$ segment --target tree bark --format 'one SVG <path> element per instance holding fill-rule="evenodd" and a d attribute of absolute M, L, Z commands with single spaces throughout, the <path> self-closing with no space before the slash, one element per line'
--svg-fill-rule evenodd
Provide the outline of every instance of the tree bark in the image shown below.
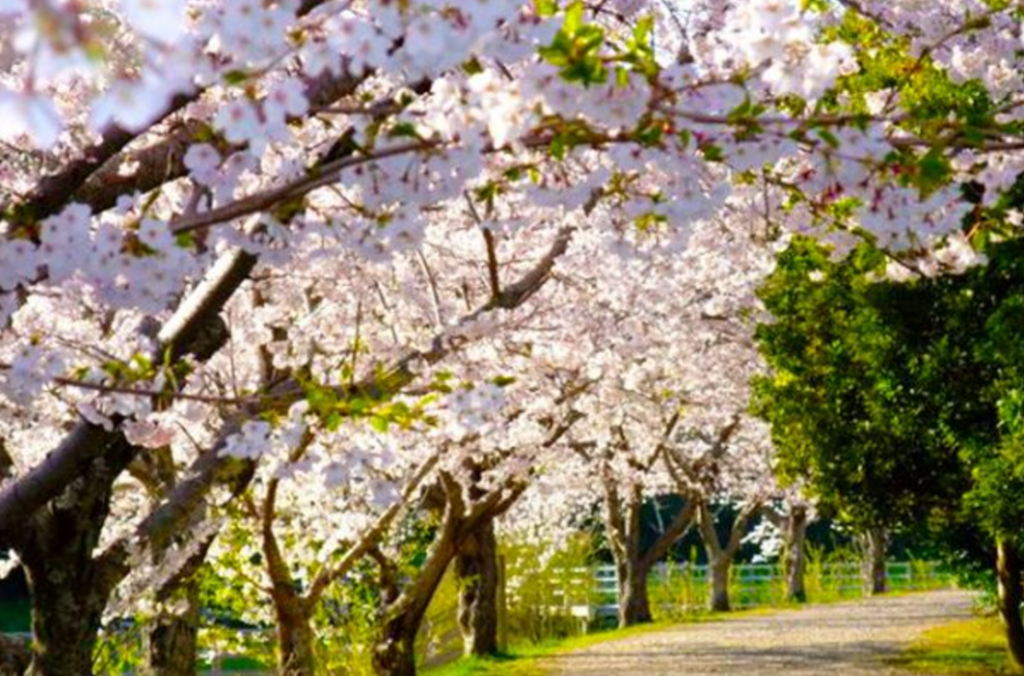
<path fill-rule="evenodd" d="M 27 670 L 31 660 L 30 641 L 24 638 L 7 636 L 0 634 L 0 676 L 22 676 Z"/>
<path fill-rule="evenodd" d="M 283 589 L 276 585 L 272 593 L 277 621 L 279 672 L 281 676 L 313 676 L 316 672 L 316 660 L 314 646 L 314 636 L 309 616 L 296 589 Z"/>
<path fill-rule="evenodd" d="M 92 673 L 93 652 L 106 600 L 105 596 L 101 599 L 92 589 L 92 566 L 87 566 L 85 570 L 75 570 L 70 562 L 53 560 L 44 570 L 32 569 L 29 576 L 32 599 L 32 659 L 27 676 L 86 676 Z"/>
<path fill-rule="evenodd" d="M 1022 586 L 1022 574 L 1024 570 L 1019 549 L 1012 543 L 1002 538 L 997 541 L 997 576 L 999 609 L 1006 631 L 1008 650 L 1014 662 L 1020 667 L 1024 667 L 1024 624 L 1021 613 L 1021 605 L 1024 600 L 1024 586 Z"/>
<path fill-rule="evenodd" d="M 863 553 L 862 574 L 865 590 L 868 595 L 877 595 L 884 594 L 887 590 L 886 567 L 886 557 L 889 534 L 884 528 L 870 528 L 861 535 L 861 542 Z"/>
<path fill-rule="evenodd" d="M 709 558 L 708 567 L 708 573 L 710 582 L 709 601 L 709 610 L 717 612 L 727 612 L 731 610 L 729 591 L 729 582 L 732 560 L 732 556 L 724 553 Z"/>
<path fill-rule="evenodd" d="M 379 565 L 383 626 L 374 647 L 373 666 L 378 676 L 414 676 L 416 672 L 415 641 L 430 603 L 446 571 L 465 542 L 481 534 L 481 530 L 493 526 L 493 520 L 509 508 L 525 489 L 525 483 L 513 490 L 494 489 L 479 501 L 467 505 L 462 487 L 449 473 L 441 472 L 439 478 L 439 485 L 434 492 L 442 500 L 427 509 L 439 509 L 443 505 L 443 515 L 439 529 L 423 563 L 412 580 L 402 581 L 397 566 L 376 547 L 369 552 Z M 431 503 L 428 496 L 424 502 Z"/>
<path fill-rule="evenodd" d="M 100 452 L 105 458 L 94 461 L 85 473 L 64 492 L 60 498 L 26 521 L 25 530 L 15 543 L 27 577 L 31 601 L 32 657 L 28 672 L 29 676 L 85 676 L 92 673 L 93 651 L 101 624 L 102 615 L 116 580 L 92 555 L 108 514 L 114 478 L 128 465 L 132 448 L 121 439 L 109 445 Z"/>
<path fill-rule="evenodd" d="M 625 495 L 620 494 L 618 480 L 606 465 L 602 474 L 605 504 L 605 524 L 617 573 L 618 599 L 617 619 L 619 628 L 623 628 L 652 621 L 646 585 L 648 568 L 642 564 L 641 539 L 643 493 L 640 484 L 632 484 Z"/>
<path fill-rule="evenodd" d="M 418 631 L 418 623 L 414 628 L 409 622 L 407 616 L 401 616 L 387 623 L 382 632 L 374 651 L 373 658 L 373 667 L 376 673 L 381 676 L 415 676 L 416 672 L 415 638 Z"/>
<path fill-rule="evenodd" d="M 316 662 L 310 613 L 285 561 L 273 529 L 273 525 L 276 484 L 272 484 L 265 503 L 262 527 L 262 546 L 267 572 L 272 584 L 271 597 L 274 606 L 277 625 L 279 673 L 283 676 L 314 676 L 316 669 Z"/>
<path fill-rule="evenodd" d="M 94 537 L 98 536 L 98 529 L 88 513 L 83 512 L 76 520 L 62 519 L 60 534 L 53 533 L 51 528 L 44 529 L 54 540 L 66 538 L 67 547 L 63 549 L 49 548 L 22 553 L 31 599 L 32 656 L 28 676 L 85 676 L 92 673 L 93 652 L 108 596 L 97 579 L 97 569 L 90 557 Z"/>
<path fill-rule="evenodd" d="M 448 535 L 438 539 L 420 572 L 420 576 L 413 585 L 400 595 L 397 592 L 397 570 L 391 565 L 380 560 L 382 571 L 382 587 L 385 602 L 384 615 L 387 619 L 376 642 L 372 661 L 375 672 L 380 676 L 416 676 L 415 641 L 421 626 L 423 618 L 447 567 L 456 554 L 455 541 Z"/>
<path fill-rule="evenodd" d="M 647 583 L 649 574 L 649 568 L 642 564 L 638 557 L 618 562 L 616 566 L 618 582 L 618 626 L 623 628 L 652 621 Z"/>
<path fill-rule="evenodd" d="M 730 530 L 728 542 L 723 546 L 715 529 L 714 518 L 710 506 L 704 501 L 700 501 L 696 508 L 699 529 L 708 559 L 708 573 L 710 585 L 709 594 L 709 610 L 723 612 L 731 610 L 731 604 L 729 596 L 729 578 L 733 561 L 740 548 L 749 523 L 761 509 L 759 504 L 751 503 L 740 510 Z"/>
<path fill-rule="evenodd" d="M 492 520 L 488 520 L 463 543 L 455 559 L 455 571 L 459 586 L 459 601 L 458 620 L 463 639 L 464 653 L 468 656 L 485 656 L 497 654 L 499 650 L 498 639 L 498 589 L 499 577 L 495 528 Z"/>
<path fill-rule="evenodd" d="M 786 529 L 784 538 L 783 567 L 786 583 L 786 600 L 798 603 L 804 603 L 807 599 L 805 582 L 806 560 L 805 543 L 808 520 L 806 507 L 800 506 L 791 507 L 790 512 L 786 520 Z"/>
<path fill-rule="evenodd" d="M 473 528 L 463 531 L 464 506 L 460 495 L 452 505 L 454 489 L 446 488 L 446 497 L 449 502 L 440 530 L 416 578 L 401 593 L 398 568 L 378 550 L 371 552 L 380 567 L 380 585 L 382 596 L 382 614 L 386 619 L 376 642 L 372 661 L 375 672 L 380 676 L 415 676 L 416 668 L 415 641 L 426 612 L 447 568 L 456 555 L 460 544 L 473 532 Z"/>
<path fill-rule="evenodd" d="M 200 607 L 198 586 L 190 580 L 180 586 L 176 586 L 172 594 L 161 595 L 164 603 L 176 603 L 182 606 L 177 612 L 165 612 L 156 618 L 153 625 L 147 628 L 145 639 L 145 663 L 141 671 L 146 676 L 194 676 L 196 669 Z"/>

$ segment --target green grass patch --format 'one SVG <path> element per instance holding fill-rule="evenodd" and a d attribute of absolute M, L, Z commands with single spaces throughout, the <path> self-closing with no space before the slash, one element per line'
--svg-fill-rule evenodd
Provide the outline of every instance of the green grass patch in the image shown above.
<path fill-rule="evenodd" d="M 259 661 L 245 656 L 227 656 L 222 658 L 218 661 L 217 670 L 218 673 L 244 672 L 259 672 L 272 673 L 265 665 Z M 213 673 L 213 666 L 209 660 L 202 660 L 197 666 L 197 672 L 203 674 Z"/>
<path fill-rule="evenodd" d="M 1002 625 L 997 617 L 979 617 L 935 627 L 926 631 L 900 656 L 893 660 L 893 664 L 913 672 L 935 676 L 1003 676 L 1022 673 L 1013 669 L 1008 657 Z"/>

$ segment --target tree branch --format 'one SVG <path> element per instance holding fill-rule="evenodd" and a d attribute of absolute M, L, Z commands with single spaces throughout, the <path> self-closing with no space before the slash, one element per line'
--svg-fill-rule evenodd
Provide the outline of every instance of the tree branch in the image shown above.
<path fill-rule="evenodd" d="M 7 531 L 26 522 L 26 517 L 57 496 L 86 470 L 90 464 L 104 452 L 108 444 L 121 437 L 117 419 L 112 432 L 83 420 L 78 422 L 57 448 L 40 463 L 0 491 L 0 542 L 6 541 Z M 154 361 L 176 361 L 188 353 L 201 352 L 201 361 L 213 355 L 207 340 L 210 326 L 221 325 L 219 313 L 232 295 L 248 277 L 256 263 L 255 257 L 238 250 L 223 257 L 204 281 L 182 304 L 160 332 L 158 348 L 154 352 Z"/>
<path fill-rule="evenodd" d="M 737 553 L 747 530 L 750 521 L 755 518 L 760 510 L 760 503 L 755 503 L 742 508 L 734 523 L 730 533 L 730 538 L 724 552 L 731 557 Z"/>
<path fill-rule="evenodd" d="M 642 554 L 641 565 L 645 568 L 650 568 L 658 561 L 667 555 L 670 548 L 684 536 L 693 523 L 696 512 L 696 502 L 690 498 L 685 506 L 659 536 L 651 546 Z"/>
<path fill-rule="evenodd" d="M 379 517 L 372 527 L 361 536 L 355 545 L 350 548 L 339 562 L 332 566 L 325 565 L 316 576 L 303 602 L 307 612 L 311 612 L 331 583 L 343 577 L 365 556 L 379 546 L 381 538 L 401 512 L 411 501 L 413 497 L 439 460 L 439 455 L 433 455 L 421 465 L 403 491 L 402 496 Z"/>

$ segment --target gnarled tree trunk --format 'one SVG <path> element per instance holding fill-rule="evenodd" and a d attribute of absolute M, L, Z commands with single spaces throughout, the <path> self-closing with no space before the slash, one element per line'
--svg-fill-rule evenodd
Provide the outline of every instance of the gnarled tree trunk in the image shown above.
<path fill-rule="evenodd" d="M 498 591 L 499 577 L 495 529 L 493 521 L 488 520 L 466 539 L 455 558 L 455 573 L 459 583 L 459 598 L 458 621 L 463 640 L 465 655 L 486 656 L 495 654 L 499 651 L 498 638 Z"/>
<path fill-rule="evenodd" d="M 41 565 L 34 561 L 30 564 L 26 561 L 32 605 L 32 659 L 27 674 L 31 676 L 87 676 L 92 673 L 93 653 L 107 597 L 98 590 L 95 580 L 95 567 L 89 564 L 80 567 L 77 557 L 52 557 Z"/>
<path fill-rule="evenodd" d="M 886 558 L 889 536 L 888 530 L 882 528 L 870 528 L 860 536 L 861 546 L 863 554 L 862 569 L 862 577 L 866 594 L 873 595 L 884 594 L 887 590 L 886 567 Z"/>
<path fill-rule="evenodd" d="M 393 567 L 380 559 L 385 603 L 384 610 L 385 622 L 376 642 L 372 661 L 375 672 L 381 676 L 416 676 L 415 641 L 425 614 L 447 567 L 456 555 L 456 524 L 447 524 L 446 532 L 436 540 L 414 584 L 398 595 L 397 574 Z"/>
<path fill-rule="evenodd" d="M 32 659 L 27 673 L 31 676 L 86 676 L 92 673 L 92 660 L 103 613 L 117 578 L 109 574 L 105 566 L 92 557 L 108 513 L 114 479 L 129 462 L 131 448 L 123 441 L 116 441 L 108 446 L 104 458 L 94 461 L 83 474 L 61 497 L 32 517 L 31 526 L 14 542 L 27 576 L 31 601 Z"/>
<path fill-rule="evenodd" d="M 709 610 L 717 612 L 727 612 L 731 610 L 729 590 L 729 582 L 732 560 L 732 556 L 723 552 L 716 556 L 709 556 L 708 566 L 709 588 Z"/>
<path fill-rule="evenodd" d="M 428 607 L 448 567 L 457 554 L 460 547 L 484 521 L 467 522 L 461 487 L 450 476 L 445 476 L 440 489 L 435 491 L 434 499 L 444 503 L 442 523 L 422 565 L 415 578 L 403 590 L 397 566 L 382 553 L 378 547 L 369 552 L 379 565 L 384 623 L 376 641 L 372 661 L 375 672 L 381 676 L 415 676 L 416 668 L 415 641 Z"/>
<path fill-rule="evenodd" d="M 196 664 L 200 610 L 198 587 L 194 583 L 189 582 L 176 591 L 174 601 L 181 606 L 176 612 L 161 613 L 147 629 L 145 640 L 145 663 L 141 672 L 147 676 L 193 676 L 196 672 Z M 165 602 L 172 601 L 168 597 Z"/>
<path fill-rule="evenodd" d="M 605 507 L 605 524 L 617 573 L 618 609 L 617 613 L 618 627 L 623 628 L 652 621 L 647 590 L 647 571 L 641 562 L 641 514 L 643 498 L 642 487 L 638 482 L 631 484 L 625 493 L 620 493 L 617 477 L 612 474 L 610 467 L 606 465 L 602 473 Z"/>
<path fill-rule="evenodd" d="M 652 620 L 647 583 L 650 570 L 637 557 L 632 560 L 627 560 L 616 564 L 618 591 L 618 623 L 620 628 L 651 622 Z"/>
<path fill-rule="evenodd" d="M 688 530 L 693 520 L 696 502 L 691 499 L 661 531 L 653 543 L 644 550 L 642 540 L 642 529 L 643 487 L 637 483 L 630 485 L 625 493 L 619 491 L 619 479 L 606 467 L 602 474 L 602 478 L 605 506 L 605 526 L 616 568 L 618 600 L 617 622 L 620 628 L 651 622 L 653 618 L 649 599 L 648 582 L 650 572 L 658 561 L 665 557 L 670 549 Z"/>
<path fill-rule="evenodd" d="M 415 640 L 429 605 L 448 567 L 466 542 L 473 538 L 487 538 L 486 531 L 493 528 L 493 521 L 511 507 L 525 489 L 526 483 L 512 483 L 484 493 L 474 481 L 468 502 L 462 487 L 449 472 L 441 471 L 438 477 L 438 485 L 424 497 L 427 508 L 436 511 L 443 509 L 440 527 L 422 565 L 411 580 L 401 580 L 396 565 L 376 546 L 367 553 L 377 562 L 380 571 L 381 611 L 384 622 L 374 647 L 373 666 L 379 676 L 414 676 L 416 672 Z M 478 500 L 472 499 L 475 494 L 480 496 Z"/>
<path fill-rule="evenodd" d="M 806 602 L 807 596 L 805 582 L 806 560 L 805 544 L 808 521 L 807 509 L 803 506 L 793 506 L 787 518 L 782 554 L 783 562 L 783 568 L 786 584 L 786 600 L 793 602 L 802 603 Z"/>
<path fill-rule="evenodd" d="M 1020 667 L 1024 667 L 1024 624 L 1021 613 L 1021 605 L 1024 600 L 1024 588 L 1022 588 L 1022 574 L 1024 570 L 1019 549 L 1013 543 L 1001 538 L 997 543 L 997 574 L 999 609 L 1006 631 L 1008 651 L 1016 664 Z"/>
<path fill-rule="evenodd" d="M 701 537 L 708 557 L 709 595 L 708 604 L 710 610 L 722 612 L 732 610 L 729 595 L 729 580 L 732 564 L 740 547 L 750 521 L 760 510 L 760 504 L 752 503 L 741 509 L 731 527 L 728 541 L 724 545 L 720 542 L 715 526 L 711 508 L 705 500 L 700 500 L 697 506 L 697 514 Z"/>
<path fill-rule="evenodd" d="M 301 598 L 295 589 L 282 587 L 275 584 L 272 594 L 277 622 L 279 672 L 280 676 L 313 676 L 316 672 L 316 661 L 314 647 L 314 636 L 310 619 Z"/>
<path fill-rule="evenodd" d="M 416 676 L 416 669 L 415 639 L 420 624 L 412 622 L 412 618 L 403 615 L 388 622 L 381 633 L 373 653 L 373 665 L 375 672 L 381 676 Z"/>

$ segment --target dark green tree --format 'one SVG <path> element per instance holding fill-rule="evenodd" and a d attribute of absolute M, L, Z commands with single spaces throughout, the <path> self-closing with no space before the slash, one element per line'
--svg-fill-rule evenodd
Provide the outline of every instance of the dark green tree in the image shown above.
<path fill-rule="evenodd" d="M 772 372 L 756 384 L 753 409 L 772 424 L 782 478 L 803 480 L 827 512 L 863 529 L 893 528 L 925 522 L 946 532 L 979 529 L 995 544 L 995 570 L 1000 590 L 1000 608 L 1007 625 L 1011 654 L 1024 665 L 1024 629 L 1020 615 L 1024 502 L 1024 272 L 1024 243 L 1015 239 L 987 245 L 988 264 L 959 275 L 917 278 L 904 284 L 881 280 L 885 259 L 866 244 L 840 263 L 831 260 L 825 248 L 799 238 L 780 256 L 778 268 L 761 290 L 761 298 L 775 319 L 759 328 L 757 338 Z"/>

